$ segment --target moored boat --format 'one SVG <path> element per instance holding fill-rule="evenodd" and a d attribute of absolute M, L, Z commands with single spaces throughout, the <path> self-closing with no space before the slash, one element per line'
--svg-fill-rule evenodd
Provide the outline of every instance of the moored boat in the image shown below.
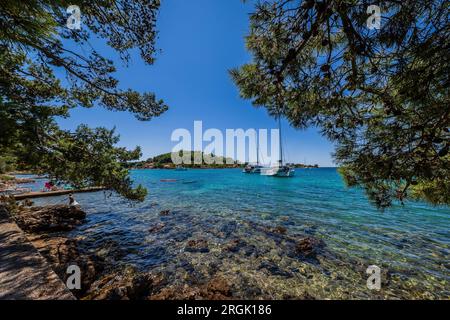
<path fill-rule="evenodd" d="M 293 167 L 286 165 L 283 164 L 283 151 L 282 147 L 281 130 L 281 121 L 280 116 L 278 116 L 279 136 L 280 158 L 280 159 L 277 165 L 269 168 L 263 168 L 261 171 L 260 169 L 261 175 L 277 177 L 293 177 L 295 174 L 295 170 Z"/>
<path fill-rule="evenodd" d="M 248 174 L 252 173 L 259 174 L 263 168 L 263 167 L 257 164 L 256 165 L 252 165 L 248 164 L 250 165 L 246 165 L 243 170 L 243 173 L 248 173 Z"/>
<path fill-rule="evenodd" d="M 262 169 L 263 169 L 263 166 L 260 165 L 259 160 L 259 140 L 257 143 L 257 148 L 256 152 L 257 156 L 257 160 L 256 164 L 248 164 L 244 167 L 243 172 L 243 173 L 252 174 L 260 174 Z"/>
<path fill-rule="evenodd" d="M 283 166 L 278 166 L 267 168 L 263 168 L 261 171 L 261 175 L 279 177 L 293 177 L 295 174 L 295 169 L 291 167 L 286 165 L 281 165 Z"/>

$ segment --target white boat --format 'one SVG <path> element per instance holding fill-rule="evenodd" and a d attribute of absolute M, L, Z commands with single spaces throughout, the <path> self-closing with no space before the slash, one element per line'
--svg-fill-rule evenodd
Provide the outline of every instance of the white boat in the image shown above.
<path fill-rule="evenodd" d="M 261 173 L 261 171 L 263 168 L 262 166 L 257 164 L 256 165 L 252 165 L 250 164 L 246 166 L 245 166 L 243 170 L 243 173 L 252 174 L 254 173 L 257 174 Z"/>
<path fill-rule="evenodd" d="M 256 164 L 247 164 L 244 168 L 242 172 L 248 174 L 260 174 L 263 168 L 264 167 L 259 164 L 259 142 L 258 140 L 257 147 L 257 160 Z"/>
<path fill-rule="evenodd" d="M 180 166 L 178 166 L 174 169 L 177 171 L 185 171 L 188 169 L 184 167 L 179 165 Z"/>
<path fill-rule="evenodd" d="M 295 174 L 295 169 L 291 167 L 284 165 L 280 165 L 282 166 L 276 166 L 268 168 L 263 168 L 261 171 L 261 175 L 279 177 L 293 177 Z"/>
<path fill-rule="evenodd" d="M 283 153 L 281 135 L 281 118 L 279 115 L 278 120 L 279 130 L 280 134 L 279 136 L 280 142 L 279 140 L 280 152 L 280 159 L 277 165 L 269 168 L 264 168 L 260 169 L 261 175 L 277 177 L 293 177 L 295 174 L 295 170 L 293 167 L 286 165 L 283 164 Z"/>

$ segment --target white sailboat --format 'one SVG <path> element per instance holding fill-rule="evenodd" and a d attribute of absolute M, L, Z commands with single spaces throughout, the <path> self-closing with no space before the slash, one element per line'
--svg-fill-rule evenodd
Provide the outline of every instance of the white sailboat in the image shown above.
<path fill-rule="evenodd" d="M 279 116 L 278 119 L 279 132 L 280 132 L 279 136 L 280 158 L 277 165 L 274 166 L 269 168 L 264 168 L 260 169 L 261 175 L 277 177 L 293 177 L 295 174 L 295 169 L 287 165 L 283 165 L 283 151 L 282 147 L 281 126 L 281 116 Z"/>
<path fill-rule="evenodd" d="M 243 170 L 243 173 L 250 174 L 259 174 L 263 168 L 262 166 L 258 164 L 254 165 L 253 164 L 249 164 L 245 166 Z"/>
<path fill-rule="evenodd" d="M 257 147 L 257 160 L 256 164 L 248 164 L 244 167 L 243 172 L 243 173 L 252 174 L 260 174 L 262 169 L 263 169 L 263 166 L 260 165 L 259 160 L 259 142 L 258 140 Z"/>

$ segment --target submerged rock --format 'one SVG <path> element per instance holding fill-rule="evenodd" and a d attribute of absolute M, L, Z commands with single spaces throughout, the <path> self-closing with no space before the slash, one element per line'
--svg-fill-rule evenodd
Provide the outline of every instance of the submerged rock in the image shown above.
<path fill-rule="evenodd" d="M 209 252 L 208 243 L 205 239 L 194 239 L 188 241 L 186 247 L 185 246 L 185 251 L 190 252 L 195 252 L 204 253 Z"/>
<path fill-rule="evenodd" d="M 138 300 L 147 299 L 151 294 L 160 289 L 164 282 L 164 277 L 158 274 L 144 273 L 137 272 L 133 267 L 128 267 L 123 270 L 109 274 L 94 282 L 84 298 L 84 299 L 101 300 Z"/>
<path fill-rule="evenodd" d="M 287 233 L 287 229 L 285 227 L 281 226 L 277 226 L 277 227 L 269 229 L 270 232 L 283 235 Z"/>
<path fill-rule="evenodd" d="M 296 295 L 283 295 L 283 300 L 316 300 L 316 298 L 305 291 L 300 296 Z"/>
<path fill-rule="evenodd" d="M 172 239 L 177 242 L 181 242 L 185 241 L 192 236 L 192 232 L 185 230 L 180 230 L 180 231 L 172 235 L 171 234 L 171 239 Z"/>
<path fill-rule="evenodd" d="M 122 248 L 120 244 L 116 241 L 112 240 L 106 240 L 100 244 L 96 247 L 95 254 L 99 258 L 104 260 L 108 264 L 113 264 L 119 261 L 128 254 L 133 252 L 133 249 L 126 249 Z M 91 236 L 89 240 L 94 240 Z"/>
<path fill-rule="evenodd" d="M 291 272 L 284 270 L 277 265 L 279 264 L 277 264 L 272 261 L 264 261 L 259 265 L 258 270 L 260 270 L 265 269 L 270 272 L 270 274 L 278 276 L 280 276 L 288 278 L 293 277 L 293 274 Z"/>
<path fill-rule="evenodd" d="M 224 277 L 218 276 L 214 276 L 210 281 L 205 284 L 196 286 L 187 286 L 189 285 L 167 287 L 163 289 L 158 293 L 151 296 L 150 297 L 151 300 L 200 300 L 204 299 L 209 300 L 226 300 L 231 299 L 233 295 L 230 284 L 228 282 Z"/>
<path fill-rule="evenodd" d="M 307 257 L 315 257 L 320 249 L 321 249 L 325 246 L 324 242 L 320 239 L 315 238 L 311 237 L 307 237 L 302 239 L 301 239 L 296 243 L 295 247 L 296 253 L 302 256 Z"/>
<path fill-rule="evenodd" d="M 16 222 L 22 230 L 32 233 L 54 232 L 65 231 L 69 231 L 75 228 L 75 226 L 81 224 L 87 214 L 77 206 L 59 205 L 49 205 L 51 206 L 37 207 L 39 206 L 34 207 L 24 208 L 16 213 L 13 217 Z"/>
<path fill-rule="evenodd" d="M 249 244 L 245 241 L 240 239 L 232 239 L 232 240 L 225 244 L 222 250 L 223 254 L 232 253 L 236 253 L 240 252 L 244 255 L 248 257 L 254 255 L 254 256 L 258 256 L 258 250 L 256 246 L 251 244 Z"/>
<path fill-rule="evenodd" d="M 215 277 L 210 280 L 206 286 L 206 295 L 208 299 L 222 299 L 226 297 L 231 297 L 232 295 L 231 287 L 225 278 L 221 277 Z"/>
<path fill-rule="evenodd" d="M 249 245 L 245 245 L 242 249 L 246 257 L 251 256 L 253 256 L 252 255 L 256 257 L 260 255 L 259 252 L 258 248 L 254 245 L 250 244 Z"/>
<path fill-rule="evenodd" d="M 152 233 L 158 232 L 164 228 L 165 226 L 165 224 L 163 223 L 158 223 L 149 228 L 149 232 Z"/>
<path fill-rule="evenodd" d="M 230 241 L 224 246 L 224 251 L 236 253 L 237 252 L 246 245 L 245 242 L 239 239 L 234 239 Z"/>
<path fill-rule="evenodd" d="M 235 233 L 238 227 L 238 223 L 235 221 L 230 221 L 221 226 L 219 230 L 221 235 L 224 237 L 222 238 L 227 238 L 231 236 L 234 232 Z"/>
<path fill-rule="evenodd" d="M 161 211 L 160 212 L 160 216 L 166 216 L 170 215 L 171 211 L 169 210 L 163 210 Z"/>
<path fill-rule="evenodd" d="M 187 285 L 182 286 L 166 287 L 160 291 L 160 292 L 149 297 L 150 300 L 198 300 L 201 294 L 199 287 L 191 287 Z"/>

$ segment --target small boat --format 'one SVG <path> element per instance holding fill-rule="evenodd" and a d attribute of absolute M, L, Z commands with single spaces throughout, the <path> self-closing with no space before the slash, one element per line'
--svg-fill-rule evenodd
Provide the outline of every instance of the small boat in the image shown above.
<path fill-rule="evenodd" d="M 279 115 L 278 118 L 278 124 L 280 133 L 279 137 L 280 141 L 279 140 L 280 152 L 280 160 L 278 161 L 278 165 L 268 168 L 264 168 L 260 171 L 261 175 L 277 177 L 293 177 L 295 174 L 295 170 L 293 167 L 286 165 L 283 164 L 283 153 L 281 135 L 281 120 Z"/>
<path fill-rule="evenodd" d="M 182 166 L 178 166 L 174 169 L 177 171 L 187 171 L 187 168 L 186 168 Z"/>
<path fill-rule="evenodd" d="M 190 180 L 192 181 L 183 181 L 182 184 L 192 184 L 198 182 L 194 180 Z"/>
<path fill-rule="evenodd" d="M 248 174 L 260 174 L 263 168 L 264 167 L 259 164 L 259 141 L 257 144 L 257 160 L 256 164 L 247 164 L 244 168 L 242 172 Z"/>

